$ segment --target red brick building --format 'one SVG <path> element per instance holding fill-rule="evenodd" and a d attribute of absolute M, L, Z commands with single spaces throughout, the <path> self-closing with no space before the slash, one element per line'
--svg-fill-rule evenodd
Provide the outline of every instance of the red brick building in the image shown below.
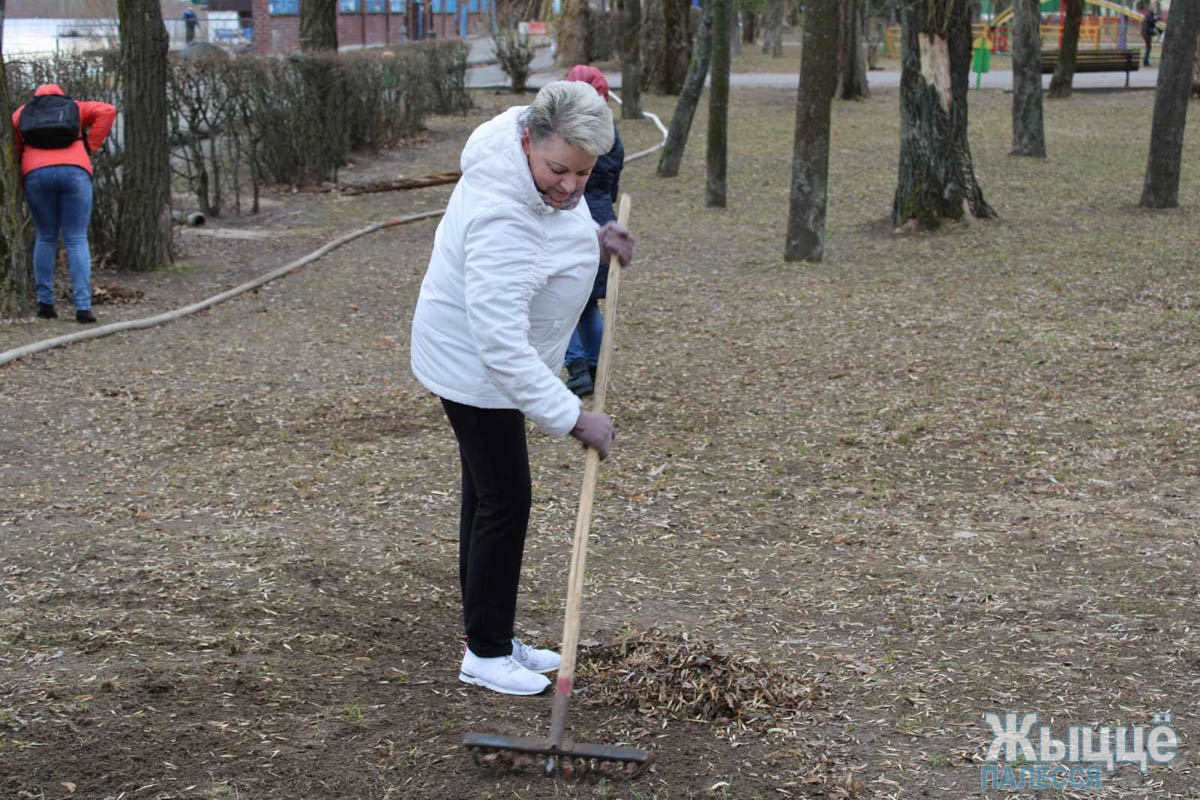
<path fill-rule="evenodd" d="M 489 33 L 491 26 L 491 0 L 338 0 L 339 12 L 337 26 L 339 49 L 355 49 L 365 47 L 381 47 L 424 38 L 455 38 Z M 277 54 L 290 52 L 299 48 L 299 7 L 302 0 L 249 0 L 252 9 L 253 49 L 258 54 Z"/>

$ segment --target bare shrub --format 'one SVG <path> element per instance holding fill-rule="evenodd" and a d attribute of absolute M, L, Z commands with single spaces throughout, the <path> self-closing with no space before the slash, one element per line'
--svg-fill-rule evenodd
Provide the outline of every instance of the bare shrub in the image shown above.
<path fill-rule="evenodd" d="M 251 212 L 257 212 L 260 187 L 269 183 L 300 186 L 334 180 L 351 152 L 388 148 L 417 133 L 430 113 L 457 113 L 471 107 L 465 86 L 468 46 L 460 41 L 414 43 L 391 50 L 290 58 L 172 59 L 168 76 L 169 131 L 172 169 L 205 216 L 219 216 L 230 201 L 240 213 L 243 192 L 251 192 Z M 121 112 L 123 79 L 118 50 L 61 53 L 49 58 L 6 60 L 6 75 L 14 104 L 26 102 L 40 83 L 56 83 L 72 98 L 110 102 L 119 112 L 112 132 L 92 158 L 94 173 L 90 237 L 95 260 L 104 264 L 116 251 L 120 178 L 127 120 Z"/>
<path fill-rule="evenodd" d="M 462 40 L 421 43 L 413 46 L 414 53 L 422 55 L 417 63 L 425 68 L 425 84 L 433 93 L 434 104 L 427 113 L 449 114 L 463 112 L 471 107 L 470 98 L 466 91 L 465 78 L 470 46 Z"/>
<path fill-rule="evenodd" d="M 407 45 L 398 49 L 341 54 L 300 54 L 287 59 L 245 58 L 229 61 L 179 62 L 170 76 L 171 131 L 176 149 L 175 165 L 203 212 L 213 216 L 220 214 L 226 183 L 233 190 L 235 207 L 240 211 L 242 187 L 248 186 L 253 193 L 252 211 L 257 211 L 259 186 L 270 183 L 300 186 L 336 180 L 337 171 L 354 151 L 373 151 L 392 146 L 418 132 L 428 114 L 461 112 L 471 105 L 465 87 L 467 46 L 459 41 Z"/>
<path fill-rule="evenodd" d="M 534 57 L 536 49 L 528 36 L 520 33 L 515 20 L 509 19 L 498 29 L 493 38 L 496 57 L 502 70 L 509 79 L 514 93 L 520 93 L 525 91 L 531 63 Z"/>

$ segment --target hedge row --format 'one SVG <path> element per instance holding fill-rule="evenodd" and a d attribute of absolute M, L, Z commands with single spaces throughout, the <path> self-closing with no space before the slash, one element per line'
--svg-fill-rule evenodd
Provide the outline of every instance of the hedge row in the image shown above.
<path fill-rule="evenodd" d="M 352 151 L 370 151 L 390 147 L 418 132 L 429 114 L 461 112 L 471 105 L 465 87 L 468 47 L 461 41 L 414 43 L 390 50 L 372 50 L 336 55 L 298 55 L 285 59 L 262 57 L 172 59 L 168 79 L 168 123 L 172 146 L 172 166 L 205 214 L 219 216 L 230 195 L 240 211 L 243 191 L 252 191 L 252 211 L 256 211 L 259 188 L 270 183 L 300 186 L 334 180 Z M 73 98 L 106 101 L 121 109 L 122 83 L 119 54 L 115 51 L 59 55 L 49 59 L 8 61 L 9 92 L 15 103 L 24 102 L 41 83 L 57 83 Z M 99 257 L 114 250 L 125 119 L 121 115 L 101 152 L 93 154 L 94 175 L 93 252 Z"/>

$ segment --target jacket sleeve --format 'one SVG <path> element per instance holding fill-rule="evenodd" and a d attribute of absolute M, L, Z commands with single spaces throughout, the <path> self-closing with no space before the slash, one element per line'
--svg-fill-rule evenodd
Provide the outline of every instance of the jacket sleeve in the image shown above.
<path fill-rule="evenodd" d="M 546 365 L 529 341 L 529 310 L 531 299 L 546 282 L 536 268 L 543 255 L 539 246 L 542 235 L 531 221 L 521 220 L 511 209 L 499 208 L 483 212 L 469 223 L 465 239 L 464 298 L 470 334 L 489 378 L 534 423 L 553 435 L 566 436 L 576 423 L 580 412 L 580 401 Z"/>
<path fill-rule="evenodd" d="M 81 126 L 87 133 L 88 152 L 96 152 L 102 145 L 114 124 L 116 116 L 116 108 L 110 104 L 96 101 L 77 101 L 80 107 Z"/>
<path fill-rule="evenodd" d="M 586 185 L 585 193 L 589 210 L 598 226 L 616 219 L 615 203 L 619 195 L 619 178 L 624 160 L 624 149 L 614 125 L 614 145 L 608 152 L 598 157 L 594 168 Z"/>
<path fill-rule="evenodd" d="M 614 205 L 618 203 L 619 197 L 619 184 L 620 176 L 624 163 L 624 148 L 618 132 L 616 130 L 614 124 L 614 137 L 615 141 L 612 153 L 614 162 L 612 183 L 611 198 Z"/>
<path fill-rule="evenodd" d="M 13 112 L 12 119 L 12 125 L 15 145 L 14 154 L 15 160 L 19 167 L 23 155 L 24 143 L 19 128 L 19 122 L 20 114 L 24 107 L 24 103 Z"/>

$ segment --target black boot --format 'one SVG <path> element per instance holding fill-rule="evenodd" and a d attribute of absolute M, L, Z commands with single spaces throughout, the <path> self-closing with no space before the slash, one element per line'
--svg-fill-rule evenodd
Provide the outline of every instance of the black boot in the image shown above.
<path fill-rule="evenodd" d="M 568 376 L 566 383 L 567 388 L 580 397 L 585 397 L 594 393 L 594 384 L 586 359 L 577 359 L 567 364 Z"/>
<path fill-rule="evenodd" d="M 39 301 L 38 305 L 38 309 L 36 313 L 37 317 L 47 319 L 53 319 L 58 317 L 54 304 L 40 303 Z"/>
<path fill-rule="evenodd" d="M 97 318 L 94 312 L 90 309 L 76 310 L 76 320 L 78 323 L 85 324 L 93 323 L 97 322 Z"/>

